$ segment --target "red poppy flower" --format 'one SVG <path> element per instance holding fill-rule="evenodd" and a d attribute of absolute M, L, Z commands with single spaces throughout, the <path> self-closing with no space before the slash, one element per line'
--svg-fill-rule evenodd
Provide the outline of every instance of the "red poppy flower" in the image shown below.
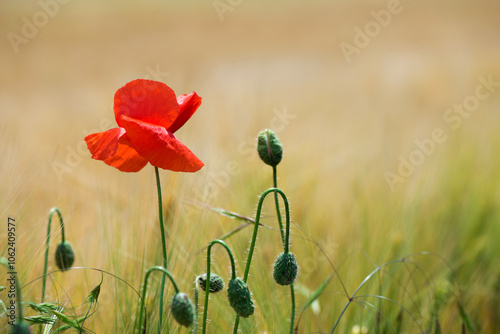
<path fill-rule="evenodd" d="M 183 144 L 174 136 L 174 132 L 181 128 L 197 109 L 201 103 L 201 98 L 194 92 L 188 95 L 175 96 L 173 90 L 163 83 L 155 81 L 138 79 L 128 83 L 117 91 L 114 98 L 114 111 L 116 121 L 119 127 L 103 132 L 89 135 L 85 138 L 88 149 L 92 154 L 92 158 L 103 161 L 107 164 L 125 172 L 136 172 L 142 169 L 148 162 L 157 167 L 169 170 L 183 172 L 196 172 L 205 165 Z"/>

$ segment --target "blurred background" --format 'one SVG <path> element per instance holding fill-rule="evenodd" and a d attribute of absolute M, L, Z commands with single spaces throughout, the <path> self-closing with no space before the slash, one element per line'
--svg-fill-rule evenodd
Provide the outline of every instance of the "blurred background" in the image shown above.
<path fill-rule="evenodd" d="M 173 267 L 185 289 L 204 266 L 203 245 L 240 224 L 207 210 L 201 203 L 253 216 L 259 194 L 272 185 L 272 171 L 259 160 L 254 150 L 258 132 L 268 127 L 276 131 L 285 149 L 277 183 L 290 196 L 293 220 L 324 248 L 350 293 L 376 265 L 423 251 L 437 254 L 448 262 L 450 267 L 432 257 L 430 287 L 442 280 L 454 286 L 454 296 L 443 311 L 442 326 L 452 332 L 464 322 L 455 304 L 463 303 L 477 332 L 494 333 L 499 328 L 500 266 L 498 262 L 500 137 L 498 129 L 500 98 L 500 3 L 496 1 L 269 1 L 221 0 L 199 1 L 0 1 L 0 213 L 5 226 L 9 216 L 17 220 L 18 270 L 24 283 L 41 276 L 47 218 L 50 207 L 59 206 L 67 222 L 67 239 L 74 245 L 77 258 L 75 265 L 99 268 L 114 273 L 139 290 L 142 275 L 137 274 L 160 261 L 158 237 L 154 172 L 149 165 L 137 174 L 122 173 L 90 157 L 83 140 L 85 135 L 116 127 L 112 109 L 114 92 L 126 83 L 139 77 L 167 83 L 178 95 L 195 91 L 204 99 L 200 109 L 176 135 L 207 165 L 197 174 L 162 173 Z M 301 240 L 306 236 L 295 226 L 293 248 L 302 264 L 301 283 L 312 291 L 334 271 L 319 249 Z M 322 312 L 304 315 L 299 332 L 329 332 L 346 299 L 339 281 L 334 279 L 320 299 Z M 113 322 L 100 310 L 86 326 L 95 333 L 128 331 L 133 310 L 114 310 L 121 292 L 109 278 L 101 296 L 102 307 L 115 315 Z M 55 273 L 52 286 L 70 286 L 65 293 L 81 301 L 100 280 L 99 273 L 77 270 L 63 274 Z M 280 247 L 276 232 L 260 234 L 255 275 L 266 272 Z M 288 315 L 286 310 L 269 320 L 263 298 L 261 310 L 243 330 L 258 333 L 280 333 L 280 325 Z M 374 314 L 359 306 L 343 319 L 343 333 L 359 323 L 371 330 L 375 325 Z M 229 241 L 243 261 L 251 230 L 247 228 Z M 225 314 L 214 307 L 212 325 L 220 332 L 227 331 Z M 39 279 L 26 288 L 26 298 L 39 302 Z M 257 303 L 269 290 L 253 288 Z M 7 235 L 6 228 L 0 228 L 0 250 Z M 267 224 L 275 227 L 270 205 Z M 129 290 L 128 305 L 133 305 L 135 296 Z M 81 284 L 88 284 L 89 290 L 80 291 Z M 53 291 L 53 299 L 65 299 Z M 61 232 L 53 226 L 55 239 Z"/>

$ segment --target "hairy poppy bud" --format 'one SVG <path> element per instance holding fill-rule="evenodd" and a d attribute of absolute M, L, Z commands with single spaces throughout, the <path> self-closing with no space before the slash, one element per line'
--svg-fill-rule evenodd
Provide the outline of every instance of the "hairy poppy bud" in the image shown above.
<path fill-rule="evenodd" d="M 272 130 L 267 129 L 260 132 L 258 136 L 258 144 L 257 148 L 259 156 L 263 162 L 269 165 L 274 167 L 278 165 L 282 159 L 283 151 L 282 146 L 279 141 L 276 135 Z"/>
<path fill-rule="evenodd" d="M 224 283 L 223 279 L 219 276 L 211 272 L 210 277 L 210 281 L 209 292 L 212 293 L 216 293 L 222 290 L 223 290 L 225 284 Z M 198 280 L 201 288 L 205 291 L 206 291 L 206 281 L 207 277 L 206 273 L 198 277 Z"/>
<path fill-rule="evenodd" d="M 12 326 L 9 332 L 9 334 L 31 334 L 31 331 L 27 323 L 23 321 L 19 322 L 18 322 L 13 326 Z"/>
<path fill-rule="evenodd" d="M 75 256 L 72 247 L 70 243 L 65 241 L 58 244 L 55 255 L 55 258 L 56 264 L 59 269 L 66 270 L 70 268 L 74 262 L 75 258 Z"/>
<path fill-rule="evenodd" d="M 274 265 L 273 274 L 275 280 L 277 284 L 284 285 L 289 285 L 293 283 L 297 276 L 298 272 L 298 267 L 297 262 L 295 256 L 291 253 L 281 253 L 278 257 Z"/>
<path fill-rule="evenodd" d="M 194 306 L 189 297 L 185 293 L 179 292 L 173 298 L 171 304 L 171 310 L 173 315 L 175 319 L 179 324 L 187 327 L 191 326 L 194 322 Z"/>
<path fill-rule="evenodd" d="M 239 316 L 246 318 L 253 314 L 255 308 L 248 287 L 240 277 L 231 280 L 228 285 L 228 296 L 229 302 L 231 306 L 236 312 Z"/>

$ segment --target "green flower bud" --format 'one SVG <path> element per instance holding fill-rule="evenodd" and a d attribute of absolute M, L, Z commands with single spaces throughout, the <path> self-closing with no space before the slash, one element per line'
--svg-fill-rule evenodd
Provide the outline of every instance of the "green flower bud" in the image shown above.
<path fill-rule="evenodd" d="M 276 135 L 272 130 L 267 129 L 260 132 L 258 136 L 258 144 L 257 148 L 259 156 L 263 162 L 269 165 L 274 167 L 278 165 L 282 159 L 283 151 L 282 146 L 279 141 Z"/>
<path fill-rule="evenodd" d="M 236 312 L 239 316 L 246 318 L 253 314 L 255 307 L 253 301 L 252 301 L 250 292 L 247 286 L 242 279 L 238 277 L 238 278 L 230 280 L 228 287 L 228 296 L 229 302 L 231 306 Z"/>
<path fill-rule="evenodd" d="M 209 292 L 212 293 L 216 293 L 222 290 L 223 290 L 225 284 L 224 283 L 223 279 L 219 276 L 211 272 L 210 277 L 210 285 Z M 201 288 L 205 291 L 206 291 L 206 281 L 207 277 L 206 273 L 198 277 L 198 281 L 199 283 Z"/>
<path fill-rule="evenodd" d="M 74 262 L 75 258 L 75 256 L 72 247 L 70 243 L 65 241 L 58 244 L 55 255 L 55 258 L 56 264 L 59 269 L 66 270 L 70 268 Z"/>
<path fill-rule="evenodd" d="M 16 322 L 13 327 L 12 325 L 9 333 L 10 334 L 31 334 L 31 330 L 26 322 L 22 321 L 20 322 Z"/>
<path fill-rule="evenodd" d="M 179 292 L 173 298 L 171 304 L 171 310 L 173 315 L 175 319 L 179 324 L 187 327 L 191 326 L 194 322 L 194 306 L 189 297 L 185 293 Z"/>
<path fill-rule="evenodd" d="M 277 284 L 284 285 L 288 285 L 292 284 L 295 280 L 297 276 L 298 272 L 298 267 L 297 262 L 295 256 L 291 253 L 281 253 L 278 257 L 274 265 L 273 274 L 275 280 Z"/>

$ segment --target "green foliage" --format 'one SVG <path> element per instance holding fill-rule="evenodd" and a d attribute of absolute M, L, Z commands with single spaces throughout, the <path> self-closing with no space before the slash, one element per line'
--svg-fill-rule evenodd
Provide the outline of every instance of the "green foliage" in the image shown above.
<path fill-rule="evenodd" d="M 25 302 L 26 306 L 33 310 L 37 315 L 28 316 L 23 319 L 28 323 L 34 325 L 45 325 L 44 333 L 57 333 L 71 329 L 81 333 L 84 329 L 84 322 L 98 310 L 98 299 L 102 282 L 101 283 L 94 288 L 87 297 L 84 303 L 80 307 L 85 308 L 88 304 L 88 308 L 85 314 L 77 314 L 75 309 L 66 308 L 58 302 L 50 302 L 36 303 L 29 301 Z M 56 328 L 53 326 L 58 324 Z"/>

